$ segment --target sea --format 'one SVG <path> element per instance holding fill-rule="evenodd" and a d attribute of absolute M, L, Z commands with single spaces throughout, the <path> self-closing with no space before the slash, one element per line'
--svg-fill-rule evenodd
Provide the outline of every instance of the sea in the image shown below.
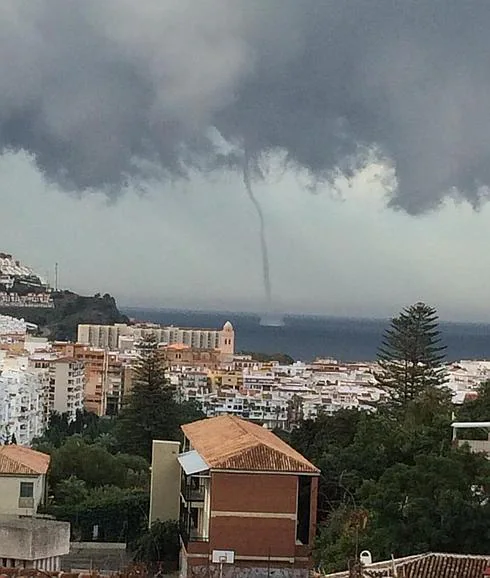
<path fill-rule="evenodd" d="M 374 360 L 384 332 L 389 327 L 389 320 L 312 316 L 286 315 L 282 326 L 264 326 L 260 324 L 260 316 L 247 313 L 187 311 L 164 309 L 130 308 L 122 308 L 122 312 L 132 319 L 174 326 L 220 328 L 227 320 L 233 324 L 235 331 L 235 352 L 248 351 L 267 353 L 285 353 L 297 360 L 308 362 L 318 358 L 332 358 L 342 361 L 369 361 Z M 450 322 L 440 322 L 442 342 L 447 348 L 446 352 L 448 361 L 476 359 L 481 360 L 490 359 L 490 324 Z"/>

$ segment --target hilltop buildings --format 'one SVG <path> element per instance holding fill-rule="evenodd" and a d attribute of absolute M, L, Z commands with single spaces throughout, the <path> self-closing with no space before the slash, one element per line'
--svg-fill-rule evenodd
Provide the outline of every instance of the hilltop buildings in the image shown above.
<path fill-rule="evenodd" d="M 182 427 L 185 438 L 183 452 L 179 454 L 177 442 L 155 442 L 153 452 L 150 519 L 172 519 L 180 503 L 180 516 L 182 528 L 181 576 L 230 574 L 227 569 L 232 567 L 232 576 L 261 575 L 269 571 L 279 572 L 284 577 L 294 576 L 299 578 L 308 576 L 311 563 L 311 549 L 316 527 L 316 512 L 319 470 L 303 457 L 270 431 L 260 426 L 233 416 L 221 416 L 188 424 Z"/>
<path fill-rule="evenodd" d="M 0 307 L 18 307 L 27 308 L 31 307 L 42 308 L 52 308 L 54 305 L 49 287 L 45 281 L 31 268 L 14 259 L 11 254 L 0 252 Z"/>

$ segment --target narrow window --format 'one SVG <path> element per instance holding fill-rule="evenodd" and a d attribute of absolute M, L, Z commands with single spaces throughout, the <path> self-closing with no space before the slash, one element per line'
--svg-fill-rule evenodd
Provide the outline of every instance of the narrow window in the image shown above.
<path fill-rule="evenodd" d="M 298 493 L 297 528 L 296 537 L 302 544 L 306 545 L 309 543 L 310 521 L 311 486 L 311 476 L 298 476 Z"/>

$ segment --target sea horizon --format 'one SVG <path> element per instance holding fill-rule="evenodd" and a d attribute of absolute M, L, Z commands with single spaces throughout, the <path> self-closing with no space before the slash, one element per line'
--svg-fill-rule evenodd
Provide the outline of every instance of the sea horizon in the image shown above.
<path fill-rule="evenodd" d="M 219 328 L 227 321 L 231 322 L 235 329 L 235 352 L 246 351 L 287 354 L 295 359 L 307 362 L 319 357 L 336 359 L 340 361 L 374 361 L 384 333 L 390 323 L 390 318 L 352 317 L 312 314 L 283 314 L 284 325 L 271 327 L 260 325 L 261 312 L 256 313 L 212 310 L 196 310 L 158 307 L 123 307 L 119 310 L 129 317 L 137 320 L 177 326 Z M 465 359 L 490 360 L 490 323 L 450 321 L 439 321 L 442 343 L 447 346 L 447 361 L 455 361 Z"/>

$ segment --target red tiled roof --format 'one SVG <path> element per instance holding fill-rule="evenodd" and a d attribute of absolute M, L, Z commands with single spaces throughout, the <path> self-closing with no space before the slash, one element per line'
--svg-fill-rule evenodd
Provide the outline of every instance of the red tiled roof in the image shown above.
<path fill-rule="evenodd" d="M 231 415 L 226 415 L 213 418 L 209 418 L 181 426 L 182 430 L 194 448 L 212 469 L 222 469 L 256 471 L 269 471 L 318 474 L 319 470 L 303 456 L 270 431 L 258 425 Z"/>
<path fill-rule="evenodd" d="M 51 459 L 49 455 L 31 449 L 26 447 L 15 445 L 4 445 L 0 447 L 0 475 L 5 474 L 35 475 L 46 474 Z"/>
<path fill-rule="evenodd" d="M 420 558 L 401 566 L 400 578 L 483 578 L 484 571 L 490 566 L 490 557 L 446 555 L 436 554 L 431 554 Z"/>
<path fill-rule="evenodd" d="M 395 566 L 398 578 L 484 578 L 484 571 L 490 567 L 490 556 L 463 555 L 453 554 L 429 553 L 395 560 L 376 563 L 364 568 L 363 578 L 385 578 L 393 576 L 393 566 Z M 322 576 L 326 578 L 349 578 L 349 571 Z"/>

